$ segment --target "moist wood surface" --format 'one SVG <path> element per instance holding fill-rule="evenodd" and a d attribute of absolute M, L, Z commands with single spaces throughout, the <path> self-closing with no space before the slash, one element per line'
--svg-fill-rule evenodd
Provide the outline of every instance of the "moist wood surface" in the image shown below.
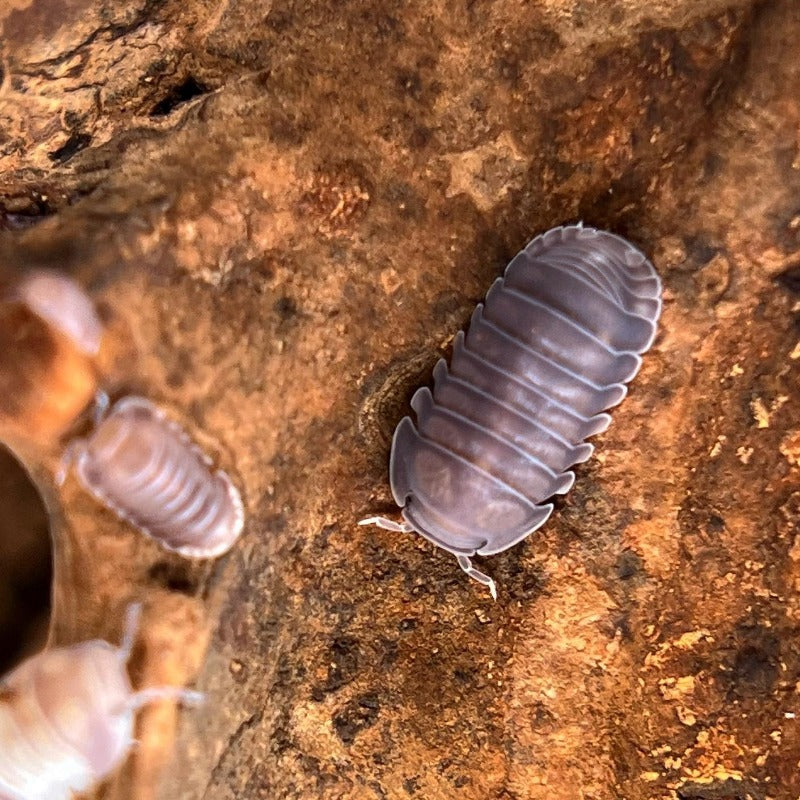
<path fill-rule="evenodd" d="M 50 505 L 56 569 L 52 642 L 119 637 L 123 610 L 133 598 L 145 603 L 143 627 L 131 664 L 134 684 L 193 683 L 210 697 L 201 709 L 152 708 L 141 714 L 134 757 L 95 796 L 123 800 L 403 798 L 701 800 L 723 797 L 793 799 L 800 795 L 798 713 L 800 592 L 799 481 L 800 124 L 797 3 L 742 0 L 387 2 L 244 0 L 9 0 L 0 9 L 0 280 L 22 266 L 57 266 L 76 276 L 97 301 L 110 332 L 95 367 L 54 357 L 56 344 L 27 353 L 23 382 L 33 374 L 49 403 L 9 408 L 13 440 Z M 502 592 L 496 604 L 423 539 L 356 527 L 358 518 L 394 510 L 387 483 L 388 432 L 506 262 L 537 232 L 577 219 L 627 237 L 651 257 L 666 286 L 660 332 L 629 395 L 571 492 L 536 536 L 490 561 Z M 142 394 L 165 408 L 242 488 L 249 521 L 235 550 L 215 564 L 191 563 L 167 553 L 99 506 L 72 478 L 57 493 L 49 477 L 58 459 L 57 442 L 25 442 L 26 423 L 60 436 L 65 420 L 42 421 L 55 395 L 79 409 L 96 370 L 112 394 Z M 0 355 L 2 380 L 19 375 L 6 347 Z"/>

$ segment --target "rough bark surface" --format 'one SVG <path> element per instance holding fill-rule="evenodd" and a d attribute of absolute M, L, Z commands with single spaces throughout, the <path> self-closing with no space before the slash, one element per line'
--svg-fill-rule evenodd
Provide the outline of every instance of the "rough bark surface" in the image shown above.
<path fill-rule="evenodd" d="M 4 439 L 22 458 L 48 502 L 55 557 L 53 643 L 119 636 L 123 609 L 134 598 L 145 602 L 145 619 L 131 670 L 136 683 L 191 683 L 209 694 L 201 709 L 150 708 L 140 716 L 140 743 L 123 770 L 97 789 L 96 797 L 137 800 L 399 798 L 649 800 L 796 799 L 800 793 L 800 394 L 800 57 L 800 7 L 792 0 L 618 0 L 334 2 L 330 0 L 9 0 L 0 11 L 0 257 L 4 280 L 26 266 L 52 265 L 72 273 L 97 298 L 110 330 L 99 360 L 86 364 L 43 333 L 25 350 L 1 347 L 0 382 L 18 402 L 0 402 Z M 422 538 L 355 526 L 368 513 L 393 513 L 386 468 L 390 435 L 418 387 L 508 259 L 537 232 L 576 219 L 622 233 L 651 255 L 666 285 L 661 332 L 625 402 L 550 522 L 527 542 L 484 563 L 501 587 L 497 604 Z M 242 487 L 249 516 L 244 536 L 231 554 L 212 564 L 195 564 L 167 554 L 93 501 L 72 478 L 58 491 L 52 477 L 63 442 L 95 381 L 113 394 L 144 393 L 181 421 Z"/>

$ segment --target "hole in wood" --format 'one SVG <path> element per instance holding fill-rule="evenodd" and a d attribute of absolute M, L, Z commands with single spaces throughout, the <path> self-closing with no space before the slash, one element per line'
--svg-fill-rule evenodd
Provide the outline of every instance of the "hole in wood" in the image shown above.
<path fill-rule="evenodd" d="M 197 97 L 204 95 L 210 91 L 209 87 L 200 82 L 192 76 L 188 76 L 183 82 L 169 89 L 165 95 L 159 102 L 155 104 L 150 112 L 150 116 L 156 117 L 168 115 L 179 106 Z"/>
<path fill-rule="evenodd" d="M 0 444 L 0 677 L 21 661 L 44 647 L 47 637 L 51 610 L 52 554 L 48 515 L 43 499 L 24 467 L 6 447 Z"/>

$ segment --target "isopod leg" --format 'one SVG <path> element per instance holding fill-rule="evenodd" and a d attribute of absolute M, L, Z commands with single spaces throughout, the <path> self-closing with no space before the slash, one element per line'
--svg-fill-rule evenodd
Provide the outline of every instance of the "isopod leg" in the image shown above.
<path fill-rule="evenodd" d="M 128 710 L 136 710 L 153 702 L 172 700 L 187 705 L 197 706 L 204 702 L 206 696 L 201 692 L 180 687 L 163 686 L 161 687 L 152 687 L 141 690 L 133 694 L 126 705 Z"/>
<path fill-rule="evenodd" d="M 107 393 L 100 388 L 96 393 L 94 398 L 92 414 L 93 425 L 96 427 L 106 418 L 110 405 L 110 399 Z"/>
<path fill-rule="evenodd" d="M 456 555 L 457 561 L 462 570 L 473 579 L 487 586 L 493 599 L 497 601 L 497 593 L 496 584 L 494 580 L 474 567 L 469 557 L 461 555 Z"/>
<path fill-rule="evenodd" d="M 413 528 L 409 523 L 405 522 L 399 523 L 383 517 L 371 517 L 360 520 L 357 524 L 362 526 L 367 525 L 374 525 L 382 529 L 394 532 L 407 533 L 413 532 Z"/>
<path fill-rule="evenodd" d="M 55 477 L 56 486 L 62 486 L 65 482 L 70 469 L 75 461 L 77 461 L 86 446 L 86 440 L 82 439 L 75 439 L 67 445 L 59 461 L 59 465 Z"/>
<path fill-rule="evenodd" d="M 125 623 L 122 641 L 119 649 L 121 661 L 126 664 L 130 658 L 140 623 L 142 614 L 142 607 L 141 603 L 132 603 L 126 608 L 125 619 Z"/>

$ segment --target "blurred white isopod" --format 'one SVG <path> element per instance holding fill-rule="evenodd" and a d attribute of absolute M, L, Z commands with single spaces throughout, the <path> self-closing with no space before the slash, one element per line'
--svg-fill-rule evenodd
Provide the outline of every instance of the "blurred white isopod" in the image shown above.
<path fill-rule="evenodd" d="M 178 687 L 153 687 L 136 692 L 132 689 L 126 667 L 131 652 L 141 610 L 138 604 L 128 608 L 125 632 L 121 646 L 116 647 L 103 640 L 92 640 L 71 646 L 46 650 L 24 662 L 0 681 L 0 799 L 5 800 L 69 800 L 74 792 L 84 791 L 116 769 L 125 759 L 134 743 L 134 725 L 137 710 L 150 702 L 169 699 L 192 703 L 203 701 L 200 693 Z"/>
<path fill-rule="evenodd" d="M 105 344 L 103 324 L 89 295 L 68 275 L 52 270 L 36 269 L 17 276 L 13 283 L 0 287 L 0 438 L 50 449 L 67 433 L 89 404 L 97 391 L 105 357 L 112 354 L 114 349 L 102 354 L 101 343 Z"/>
<path fill-rule="evenodd" d="M 71 340 L 75 347 L 92 356 L 97 355 L 99 350 L 103 333 L 103 325 L 98 315 L 93 301 L 79 285 L 66 275 L 53 270 L 38 269 L 27 273 L 14 288 L 11 299 L 22 303 L 43 320 Z"/>

